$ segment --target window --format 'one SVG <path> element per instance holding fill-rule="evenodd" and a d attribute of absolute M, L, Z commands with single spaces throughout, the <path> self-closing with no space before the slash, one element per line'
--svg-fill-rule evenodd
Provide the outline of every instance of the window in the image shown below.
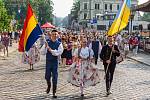
<path fill-rule="evenodd" d="M 107 10 L 107 4 L 105 4 L 105 10 Z"/>
<path fill-rule="evenodd" d="M 99 10 L 99 4 L 95 4 L 95 9 Z"/>
<path fill-rule="evenodd" d="M 98 15 L 95 17 L 98 19 L 100 19 L 100 16 Z"/>
<path fill-rule="evenodd" d="M 106 25 L 97 25 L 97 30 L 106 30 Z"/>
<path fill-rule="evenodd" d="M 138 30 L 139 28 L 139 26 L 135 26 L 137 25 L 133 26 L 133 30 Z"/>
<path fill-rule="evenodd" d="M 118 3 L 117 8 L 118 11 L 120 7 L 120 6 Z"/>
<path fill-rule="evenodd" d="M 95 4 L 95 9 L 97 9 L 97 4 Z"/>
<path fill-rule="evenodd" d="M 87 9 L 88 7 L 87 3 L 84 3 L 84 9 Z"/>
<path fill-rule="evenodd" d="M 84 19 L 87 19 L 87 13 L 84 13 Z"/>
<path fill-rule="evenodd" d="M 112 12 L 112 4 L 110 4 L 110 9 Z"/>
<path fill-rule="evenodd" d="M 98 4 L 98 9 L 100 9 L 100 4 Z"/>

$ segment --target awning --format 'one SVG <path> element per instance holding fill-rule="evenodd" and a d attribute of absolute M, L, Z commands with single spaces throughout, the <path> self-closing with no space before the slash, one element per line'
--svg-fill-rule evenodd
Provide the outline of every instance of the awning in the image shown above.
<path fill-rule="evenodd" d="M 48 22 L 46 23 L 45 24 L 40 27 L 42 28 L 55 28 L 55 26 Z"/>
<path fill-rule="evenodd" d="M 150 12 L 150 0 L 140 5 L 138 5 L 132 8 L 133 11 L 139 11 L 146 12 Z"/>

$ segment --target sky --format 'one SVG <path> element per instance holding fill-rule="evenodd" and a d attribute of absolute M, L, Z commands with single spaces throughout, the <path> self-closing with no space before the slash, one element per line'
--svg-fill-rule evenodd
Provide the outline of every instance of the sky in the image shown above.
<path fill-rule="evenodd" d="M 54 13 L 52 13 L 58 17 L 64 17 L 68 15 L 69 14 L 73 4 L 73 0 L 52 0 L 54 4 Z"/>
<path fill-rule="evenodd" d="M 54 15 L 56 15 L 58 17 L 64 17 L 68 15 L 69 14 L 73 4 L 73 0 L 52 0 L 54 4 Z M 143 3 L 149 0 L 139 0 L 139 4 Z"/>

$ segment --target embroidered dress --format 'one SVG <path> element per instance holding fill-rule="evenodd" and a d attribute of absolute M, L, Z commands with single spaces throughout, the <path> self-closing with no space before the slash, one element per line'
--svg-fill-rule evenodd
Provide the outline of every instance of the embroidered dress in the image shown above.
<path fill-rule="evenodd" d="M 77 55 L 79 55 L 81 59 L 73 63 L 70 67 L 69 71 L 69 75 L 68 82 L 72 84 L 73 85 L 80 87 L 84 87 L 93 86 L 97 84 L 98 82 L 99 84 L 100 79 L 100 75 L 98 70 L 95 65 L 91 62 L 89 58 L 93 58 L 94 53 L 93 52 L 92 50 L 87 47 L 83 48 L 81 48 L 81 51 L 77 49 L 75 51 L 74 56 L 77 57 L 79 56 Z"/>
<path fill-rule="evenodd" d="M 34 44 L 34 47 L 33 45 L 27 53 L 23 53 L 22 58 L 22 63 L 27 64 L 36 64 L 34 63 L 39 62 L 40 58 L 40 53 L 36 46 Z"/>

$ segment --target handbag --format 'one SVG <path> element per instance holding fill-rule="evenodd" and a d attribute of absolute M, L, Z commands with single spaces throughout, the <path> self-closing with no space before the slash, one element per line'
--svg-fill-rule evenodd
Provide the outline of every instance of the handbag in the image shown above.
<path fill-rule="evenodd" d="M 117 64 L 122 63 L 120 62 L 124 61 L 124 59 L 122 55 L 120 55 L 120 56 L 116 58 L 116 60 Z"/>

